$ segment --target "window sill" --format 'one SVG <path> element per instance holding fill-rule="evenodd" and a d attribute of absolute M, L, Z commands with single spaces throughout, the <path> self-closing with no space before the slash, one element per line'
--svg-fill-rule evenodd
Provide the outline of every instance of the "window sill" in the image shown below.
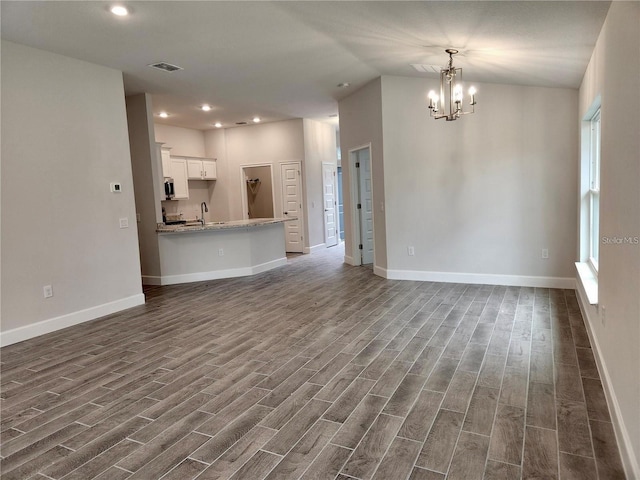
<path fill-rule="evenodd" d="M 598 279 L 589 265 L 585 262 L 576 262 L 575 264 L 579 279 L 586 294 L 589 304 L 594 305 L 598 305 Z"/>

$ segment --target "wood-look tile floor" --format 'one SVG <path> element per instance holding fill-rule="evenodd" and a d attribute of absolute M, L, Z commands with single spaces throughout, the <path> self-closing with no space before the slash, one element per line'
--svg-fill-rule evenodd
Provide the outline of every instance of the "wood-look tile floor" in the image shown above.
<path fill-rule="evenodd" d="M 4 348 L 2 354 L 1 472 L 3 480 L 18 479 L 268 479 L 512 480 L 519 479 L 622 479 L 624 475 L 604 394 L 574 292 L 561 290 L 384 280 L 373 275 L 370 268 L 344 266 L 340 246 L 323 252 L 291 258 L 287 266 L 252 277 L 146 289 L 147 305 Z"/>

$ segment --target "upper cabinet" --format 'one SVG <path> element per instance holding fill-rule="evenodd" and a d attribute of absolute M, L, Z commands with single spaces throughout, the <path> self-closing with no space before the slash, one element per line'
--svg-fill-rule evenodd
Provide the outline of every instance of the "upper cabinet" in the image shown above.
<path fill-rule="evenodd" d="M 170 157 L 170 172 L 174 182 L 174 189 L 175 195 L 174 199 L 185 199 L 189 198 L 188 181 L 188 175 L 187 160 L 184 158 L 174 157 Z"/>
<path fill-rule="evenodd" d="M 216 160 L 206 160 L 189 158 L 187 159 L 188 177 L 191 180 L 216 180 L 217 176 L 216 167 Z"/>
<path fill-rule="evenodd" d="M 170 148 L 162 147 L 161 149 L 161 153 L 162 167 L 163 177 L 172 177 L 171 173 L 170 154 Z"/>

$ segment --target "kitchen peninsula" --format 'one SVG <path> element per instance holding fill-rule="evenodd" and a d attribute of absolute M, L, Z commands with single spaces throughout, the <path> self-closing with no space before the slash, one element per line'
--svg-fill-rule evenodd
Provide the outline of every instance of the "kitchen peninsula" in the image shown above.
<path fill-rule="evenodd" d="M 166 285 L 251 275 L 263 272 L 286 264 L 284 222 L 292 219 L 284 218 L 266 218 L 220 222 L 212 222 L 195 225 L 170 225 L 158 224 L 157 232 L 162 276 L 152 277 L 146 276 L 145 283 L 155 285 Z"/>

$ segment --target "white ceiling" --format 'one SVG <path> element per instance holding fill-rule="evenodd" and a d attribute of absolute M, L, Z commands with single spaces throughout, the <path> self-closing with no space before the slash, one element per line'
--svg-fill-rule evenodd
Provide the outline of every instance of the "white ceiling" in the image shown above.
<path fill-rule="evenodd" d="M 110 14 L 108 1 L 1 1 L 1 38 L 122 70 L 127 94 L 146 92 L 153 94 L 154 111 L 167 110 L 172 116 L 157 122 L 199 129 L 210 129 L 217 120 L 229 127 L 258 115 L 266 122 L 298 117 L 324 119 L 337 112 L 337 101 L 380 75 L 436 77 L 415 71 L 409 64 L 446 64 L 445 48 L 453 47 L 461 50 L 453 64 L 464 67 L 465 80 L 556 87 L 578 88 L 609 6 L 609 1 L 469 1 L 283 1 L 167 1 L 119 2 L 131 8 L 133 14 L 123 19 Z M 145 66 L 162 60 L 185 68 L 169 74 Z M 214 108 L 206 114 L 197 107 L 206 102 Z M 337 88 L 340 82 L 350 82 L 350 88 Z"/>

